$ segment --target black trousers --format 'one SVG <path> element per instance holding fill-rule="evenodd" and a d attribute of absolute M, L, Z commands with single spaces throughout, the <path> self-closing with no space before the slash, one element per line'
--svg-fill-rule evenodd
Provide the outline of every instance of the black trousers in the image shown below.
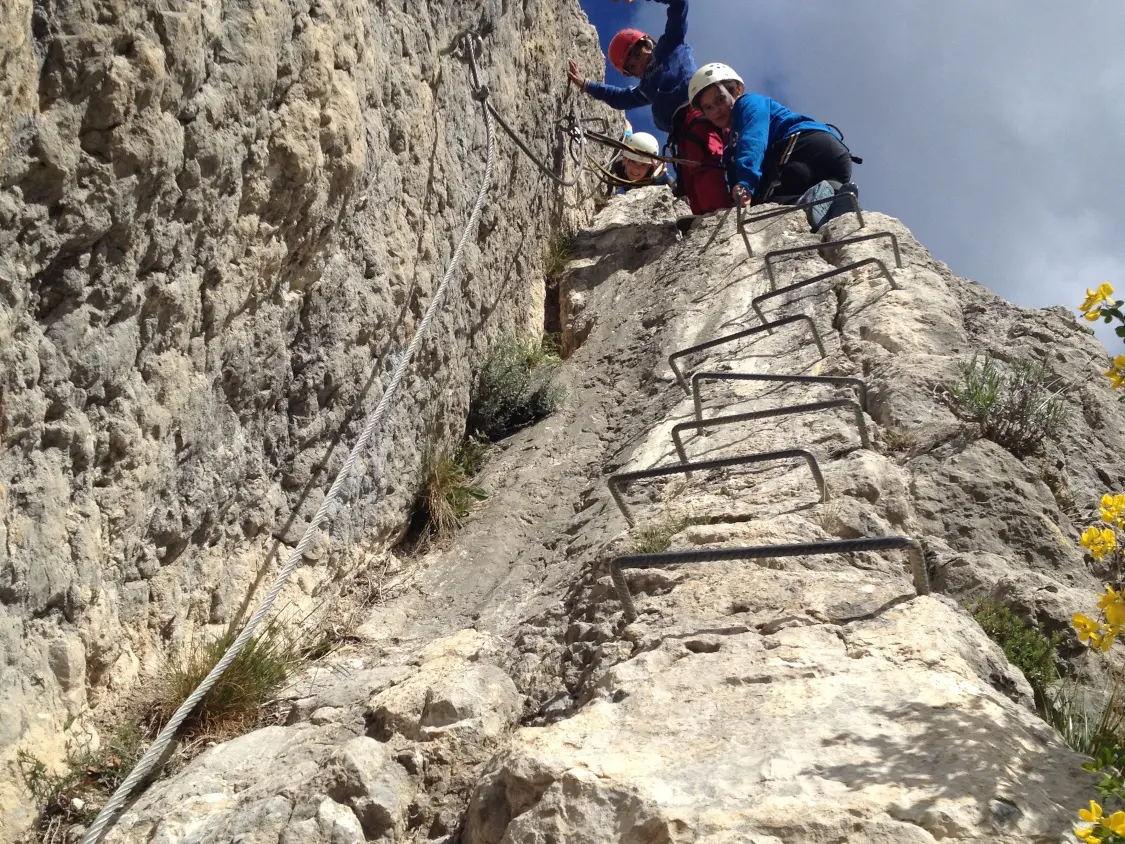
<path fill-rule="evenodd" d="M 780 161 L 789 145 L 790 137 L 774 144 L 767 151 L 763 167 L 763 174 L 754 198 L 755 203 L 772 202 L 782 204 L 794 204 L 807 189 L 824 180 L 846 183 L 852 180 L 852 158 L 849 150 L 833 133 L 824 131 L 805 131 L 798 134 L 786 163 L 782 165 Z"/>

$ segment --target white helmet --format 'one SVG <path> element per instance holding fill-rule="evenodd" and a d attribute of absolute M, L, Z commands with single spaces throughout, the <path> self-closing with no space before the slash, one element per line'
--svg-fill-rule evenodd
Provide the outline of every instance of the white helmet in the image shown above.
<path fill-rule="evenodd" d="M 721 63 L 709 63 L 698 69 L 689 82 L 689 101 L 692 105 L 696 104 L 697 97 L 707 88 L 713 84 L 726 81 L 735 81 L 744 85 L 744 81 L 734 69 L 728 65 Z"/>
<path fill-rule="evenodd" d="M 645 132 L 637 132 L 625 138 L 623 143 L 640 153 L 644 153 L 648 155 L 640 155 L 626 151 L 622 153 L 623 157 L 632 161 L 640 163 L 655 163 L 650 156 L 659 155 L 659 141 L 652 135 Z"/>

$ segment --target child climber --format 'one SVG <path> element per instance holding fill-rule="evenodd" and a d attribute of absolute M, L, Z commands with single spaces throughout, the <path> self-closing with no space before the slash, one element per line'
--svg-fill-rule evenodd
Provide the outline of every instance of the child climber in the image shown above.
<path fill-rule="evenodd" d="M 659 153 L 659 143 L 655 137 L 647 132 L 630 133 L 623 141 L 626 146 L 630 147 L 630 151 L 624 151 L 609 170 L 622 181 L 629 184 L 619 185 L 616 192 L 622 193 L 635 188 L 656 185 L 667 185 L 671 183 L 665 164 L 649 157 Z"/>
<path fill-rule="evenodd" d="M 621 30 L 611 41 L 608 52 L 610 63 L 623 74 L 640 80 L 636 87 L 622 88 L 584 79 L 575 61 L 568 61 L 567 74 L 571 82 L 590 95 L 616 109 L 625 110 L 651 105 L 653 120 L 657 128 L 670 134 L 670 141 L 677 157 L 697 165 L 679 165 L 677 171 L 680 187 L 696 215 L 730 207 L 731 201 L 725 185 L 722 167 L 723 135 L 688 100 L 688 86 L 696 67 L 691 48 L 685 41 L 687 26 L 688 0 L 653 0 L 668 5 L 667 25 L 663 36 L 655 42 L 646 34 L 634 29 Z"/>
<path fill-rule="evenodd" d="M 728 65 L 712 62 L 694 74 L 689 87 L 690 100 L 720 129 L 729 129 L 726 146 L 727 177 L 735 204 L 765 203 L 794 204 L 844 193 L 858 194 L 851 180 L 853 157 L 836 132 L 829 126 L 797 113 L 763 95 L 746 92 L 742 78 Z M 852 208 L 846 199 L 809 209 L 809 216 L 815 231 L 827 221 Z"/>

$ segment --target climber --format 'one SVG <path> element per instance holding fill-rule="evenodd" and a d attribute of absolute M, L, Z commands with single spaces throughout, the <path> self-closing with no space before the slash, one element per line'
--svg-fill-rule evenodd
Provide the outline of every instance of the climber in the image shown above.
<path fill-rule="evenodd" d="M 625 110 L 651 105 L 652 117 L 657 129 L 669 133 L 669 144 L 674 156 L 697 165 L 678 165 L 677 193 L 686 197 L 694 214 L 708 213 L 731 205 L 722 170 L 723 135 L 695 108 L 688 103 L 688 84 L 696 68 L 691 48 L 685 41 L 689 0 L 652 0 L 668 5 L 667 25 L 663 36 L 657 41 L 636 29 L 625 29 L 616 34 L 609 46 L 609 62 L 621 73 L 641 80 L 635 87 L 619 87 L 584 79 L 575 60 L 568 61 L 567 75 L 571 83 L 590 95 L 616 109 Z"/>
<path fill-rule="evenodd" d="M 840 194 L 858 195 L 858 190 L 851 180 L 853 157 L 836 129 L 790 110 L 765 95 L 746 92 L 742 78 L 728 65 L 712 62 L 693 74 L 689 87 L 690 102 L 701 110 L 714 125 L 729 132 L 726 141 L 727 176 L 733 201 L 743 207 L 752 203 L 801 204 L 808 201 L 836 196 L 839 200 L 808 209 L 808 216 L 815 232 L 827 221 L 851 209 L 851 202 Z"/>
<path fill-rule="evenodd" d="M 629 184 L 618 186 L 617 193 L 623 193 L 638 187 L 670 185 L 672 181 L 669 176 L 664 162 L 656 161 L 650 157 L 659 153 L 659 143 L 653 135 L 643 132 L 627 134 L 623 142 L 637 152 L 623 151 L 610 168 L 611 173 Z"/>

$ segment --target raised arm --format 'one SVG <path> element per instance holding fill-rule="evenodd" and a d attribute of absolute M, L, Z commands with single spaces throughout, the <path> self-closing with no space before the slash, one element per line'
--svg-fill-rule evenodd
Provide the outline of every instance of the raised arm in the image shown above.
<path fill-rule="evenodd" d="M 743 187 L 752 196 L 761 178 L 765 155 L 769 141 L 770 114 L 768 101 L 760 95 L 749 94 L 740 98 L 735 105 L 732 121 L 731 131 L 738 134 L 731 162 L 731 188 Z"/>
<path fill-rule="evenodd" d="M 669 52 L 685 42 L 687 32 L 688 0 L 655 0 L 655 2 L 665 3 L 668 7 L 667 21 L 662 43 L 663 48 Z"/>
<path fill-rule="evenodd" d="M 577 62 L 569 60 L 567 64 L 567 77 L 571 83 L 586 93 L 618 110 L 627 110 L 645 106 L 649 104 L 647 97 L 636 87 L 630 88 L 609 85 L 586 79 L 581 75 Z"/>
<path fill-rule="evenodd" d="M 586 80 L 582 89 L 588 94 L 615 109 L 626 110 L 642 107 L 649 105 L 649 101 L 638 87 L 627 88 L 610 85 L 590 80 Z"/>
<path fill-rule="evenodd" d="M 665 31 L 661 42 L 662 52 L 666 53 L 684 43 L 687 32 L 688 0 L 651 0 L 651 2 L 659 2 L 668 6 L 668 14 Z M 626 0 L 627 3 L 631 3 L 635 0 Z"/>

